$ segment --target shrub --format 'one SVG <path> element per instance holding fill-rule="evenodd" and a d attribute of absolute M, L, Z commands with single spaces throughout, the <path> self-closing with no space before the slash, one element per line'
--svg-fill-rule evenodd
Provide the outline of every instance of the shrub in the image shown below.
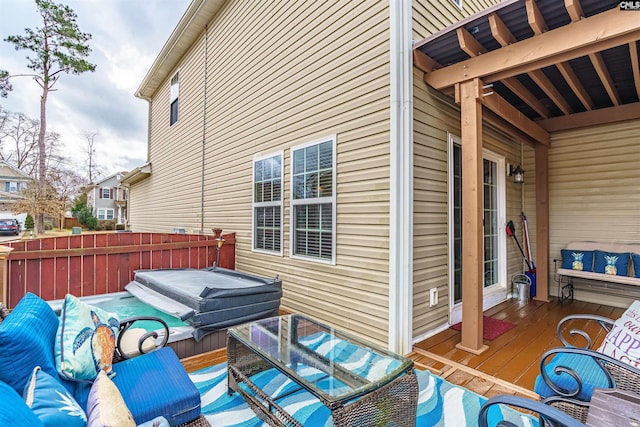
<path fill-rule="evenodd" d="M 116 230 L 125 230 L 125 225 L 123 224 L 116 224 L 115 229 Z"/>
<path fill-rule="evenodd" d="M 93 215 L 90 206 L 85 206 L 77 212 L 78 222 L 82 225 L 90 230 L 95 230 L 97 226 L 98 222 L 97 218 Z"/>
<path fill-rule="evenodd" d="M 34 228 L 34 221 L 33 217 L 29 214 L 28 214 L 24 222 L 24 228 L 27 230 L 33 230 Z"/>

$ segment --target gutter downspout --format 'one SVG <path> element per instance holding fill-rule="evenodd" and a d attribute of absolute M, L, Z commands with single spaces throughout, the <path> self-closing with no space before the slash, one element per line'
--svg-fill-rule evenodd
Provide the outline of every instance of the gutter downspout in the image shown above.
<path fill-rule="evenodd" d="M 411 351 L 413 334 L 413 85 L 412 50 L 412 11 L 411 0 L 398 0 L 390 2 L 390 89 L 391 93 L 390 152 L 390 213 L 389 236 L 389 322 L 388 341 L 389 349 L 401 354 L 406 354 Z"/>
<path fill-rule="evenodd" d="M 203 112 L 202 135 L 202 144 L 201 148 L 202 152 L 201 177 L 201 191 L 200 234 L 204 233 L 204 219 L 205 175 L 205 152 L 206 130 L 207 95 L 207 77 L 208 55 L 208 25 L 205 25 L 204 56 L 203 101 Z"/>

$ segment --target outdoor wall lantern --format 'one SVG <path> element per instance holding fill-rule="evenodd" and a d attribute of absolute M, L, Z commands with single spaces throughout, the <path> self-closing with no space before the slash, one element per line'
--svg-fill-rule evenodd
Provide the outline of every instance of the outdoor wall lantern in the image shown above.
<path fill-rule="evenodd" d="M 524 172 L 525 172 L 521 167 L 519 163 L 514 170 L 513 165 L 509 165 L 509 176 L 513 176 L 514 182 L 514 183 L 523 184 L 524 182 Z"/>

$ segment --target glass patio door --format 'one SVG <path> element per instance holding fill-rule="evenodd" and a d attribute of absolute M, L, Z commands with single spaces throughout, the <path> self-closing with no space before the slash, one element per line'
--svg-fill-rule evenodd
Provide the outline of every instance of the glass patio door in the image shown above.
<path fill-rule="evenodd" d="M 483 197 L 484 243 L 483 250 L 484 270 L 483 275 L 484 297 L 483 311 L 487 309 L 504 299 L 506 288 L 506 239 L 500 231 L 505 222 L 505 200 L 504 159 L 488 151 L 483 151 Z M 450 320 L 452 324 L 461 321 L 462 285 L 462 168 L 460 138 L 450 134 L 449 140 L 450 156 L 449 179 L 450 185 L 449 209 L 450 223 Z"/>

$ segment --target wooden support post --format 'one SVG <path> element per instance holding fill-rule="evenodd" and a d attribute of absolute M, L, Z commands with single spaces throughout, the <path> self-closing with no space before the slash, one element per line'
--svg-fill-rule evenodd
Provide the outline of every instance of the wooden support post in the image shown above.
<path fill-rule="evenodd" d="M 14 248 L 2 245 L 0 245 L 0 288 L 1 292 L 0 297 L 0 302 L 3 302 L 9 308 L 8 291 L 8 263 L 7 259 L 9 255 Z"/>
<path fill-rule="evenodd" d="M 535 185 L 536 207 L 536 295 L 534 299 L 541 301 L 549 301 L 549 211 L 548 167 L 548 146 L 541 144 L 535 144 Z"/>
<path fill-rule="evenodd" d="M 482 95 L 482 83 L 478 78 L 458 84 L 456 92 L 461 106 L 461 130 L 462 178 L 462 332 L 461 341 L 456 347 L 475 354 L 480 354 L 489 348 L 483 342 L 483 232 L 483 167 L 482 144 L 482 105 L 480 100 Z"/>

